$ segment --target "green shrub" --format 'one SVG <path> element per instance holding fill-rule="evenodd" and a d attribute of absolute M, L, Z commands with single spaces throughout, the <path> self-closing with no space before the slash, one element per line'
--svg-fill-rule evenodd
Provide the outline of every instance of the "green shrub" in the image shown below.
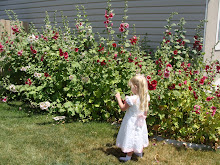
<path fill-rule="evenodd" d="M 134 74 L 139 73 L 146 75 L 148 82 L 151 97 L 150 110 L 147 120 L 150 135 L 157 133 L 163 136 L 199 143 L 210 144 L 219 143 L 219 98 L 220 94 L 219 87 L 216 92 L 212 86 L 213 80 L 219 72 L 219 62 L 215 61 L 207 65 L 203 62 L 202 41 L 200 33 L 201 25 L 198 26 L 195 37 L 195 42 L 191 48 L 188 41 L 185 37 L 186 32 L 184 28 L 185 21 L 182 18 L 177 25 L 171 22 L 175 13 L 171 14 L 165 31 L 163 40 L 155 52 L 150 54 L 147 50 L 141 50 L 139 43 L 140 37 L 135 35 L 135 30 L 132 38 L 127 38 L 130 28 L 127 22 L 127 4 L 125 3 L 124 16 L 122 22 L 118 27 L 120 34 L 115 36 L 120 40 L 116 42 L 112 22 L 114 14 L 109 1 L 105 13 L 105 31 L 108 37 L 103 37 L 92 32 L 92 27 L 88 21 L 86 13 L 82 6 L 82 12 L 77 5 L 76 9 L 78 12 L 75 25 L 77 26 L 73 29 L 69 28 L 67 17 L 63 16 L 63 27 L 57 27 L 55 21 L 52 27 L 48 14 L 46 12 L 45 25 L 41 32 L 36 30 L 33 24 L 30 29 L 30 33 L 26 33 L 19 24 L 16 15 L 14 15 L 15 20 L 12 25 L 14 36 L 10 40 L 9 36 L 4 36 L 0 41 L 0 57 L 4 57 L 1 65 L 5 71 L 0 80 L 3 87 L 1 94 L 2 101 L 17 99 L 30 103 L 39 110 L 45 110 L 53 113 L 57 113 L 83 121 L 94 120 L 114 121 L 122 118 L 124 114 L 119 109 L 115 99 L 115 93 L 124 91 L 123 97 L 130 94 L 127 84 L 128 81 Z"/>

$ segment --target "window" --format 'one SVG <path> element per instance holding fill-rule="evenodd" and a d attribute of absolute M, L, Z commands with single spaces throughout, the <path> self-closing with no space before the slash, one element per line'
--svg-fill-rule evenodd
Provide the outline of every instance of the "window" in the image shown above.
<path fill-rule="evenodd" d="M 219 5 L 218 10 L 218 18 L 217 22 L 218 20 L 217 24 L 217 28 L 216 39 L 216 43 L 218 43 L 215 48 L 215 50 L 220 50 L 220 0 L 219 1 L 218 7 Z"/>

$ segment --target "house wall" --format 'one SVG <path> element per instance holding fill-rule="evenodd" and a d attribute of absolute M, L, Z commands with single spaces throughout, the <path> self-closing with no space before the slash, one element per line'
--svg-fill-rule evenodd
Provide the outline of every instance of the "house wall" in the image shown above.
<path fill-rule="evenodd" d="M 217 41 L 216 40 L 217 30 L 218 16 L 219 4 L 219 0 L 209 0 L 208 3 L 207 20 L 208 20 L 206 28 L 205 43 L 205 59 L 210 59 L 210 58 L 212 54 L 211 52 L 215 45 Z M 220 50 L 215 50 L 215 48 L 213 52 L 214 54 L 214 55 L 212 59 L 213 60 L 219 59 L 220 61 Z"/>
<path fill-rule="evenodd" d="M 162 40 L 165 29 L 164 27 L 167 23 L 166 20 L 172 12 L 177 12 L 180 14 L 174 17 L 174 21 L 178 22 L 180 18 L 184 17 L 187 22 L 185 26 L 187 33 L 187 38 L 192 41 L 195 33 L 195 29 L 199 22 L 205 18 L 205 4 L 206 0 L 128 0 L 128 10 L 127 15 L 129 16 L 127 21 L 130 25 L 131 28 L 133 24 L 135 24 L 136 30 L 136 35 L 141 35 L 141 38 L 143 38 L 145 33 L 148 33 L 148 40 L 150 40 L 149 44 L 152 48 L 156 48 Z M 64 15 L 67 16 L 71 27 L 74 27 L 74 21 L 77 13 L 75 9 L 75 5 L 84 5 L 86 9 L 87 14 L 93 28 L 93 32 L 101 32 L 105 29 L 104 24 L 105 19 L 104 15 L 107 4 L 107 0 L 38 0 L 0 0 L 0 19 L 8 19 L 8 17 L 4 10 L 9 9 L 13 10 L 18 16 L 21 21 L 28 22 L 33 22 L 38 30 L 44 25 L 45 11 L 47 11 L 51 17 L 51 22 L 53 22 L 54 11 L 58 9 L 57 16 L 58 25 L 61 25 L 62 20 L 59 11 L 63 11 Z M 124 14 L 124 0 L 112 0 L 111 3 L 114 10 L 115 16 L 113 19 L 114 26 L 116 33 L 119 33 L 118 28 L 121 22 L 122 18 Z M 130 28 L 130 32 L 133 30 Z"/>

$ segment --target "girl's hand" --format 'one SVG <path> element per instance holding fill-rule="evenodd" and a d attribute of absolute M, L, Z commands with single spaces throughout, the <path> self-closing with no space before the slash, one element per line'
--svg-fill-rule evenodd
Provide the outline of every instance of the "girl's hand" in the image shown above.
<path fill-rule="evenodd" d="M 120 98 L 121 98 L 119 91 L 115 96 L 117 99 Z"/>

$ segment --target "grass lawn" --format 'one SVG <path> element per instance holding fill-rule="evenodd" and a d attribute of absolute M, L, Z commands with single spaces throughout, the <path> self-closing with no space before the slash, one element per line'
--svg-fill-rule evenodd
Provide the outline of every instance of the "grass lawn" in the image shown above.
<path fill-rule="evenodd" d="M 119 148 L 115 147 L 115 142 L 118 130 L 117 127 L 108 123 L 90 122 L 88 123 L 74 122 L 62 124 L 57 124 L 52 120 L 52 116 L 44 115 L 29 114 L 19 109 L 19 103 L 14 103 L 9 105 L 4 103 L 0 103 L 0 153 L 0 165 L 80 165 L 101 164 L 113 165 L 117 164 L 146 165 L 158 164 L 177 165 L 216 165 L 220 164 L 220 151 L 196 151 L 192 149 L 179 148 L 159 142 L 150 141 L 150 145 L 144 149 L 144 157 L 142 158 L 133 157 L 130 162 L 122 163 L 118 160 L 119 157 L 124 155 Z"/>

